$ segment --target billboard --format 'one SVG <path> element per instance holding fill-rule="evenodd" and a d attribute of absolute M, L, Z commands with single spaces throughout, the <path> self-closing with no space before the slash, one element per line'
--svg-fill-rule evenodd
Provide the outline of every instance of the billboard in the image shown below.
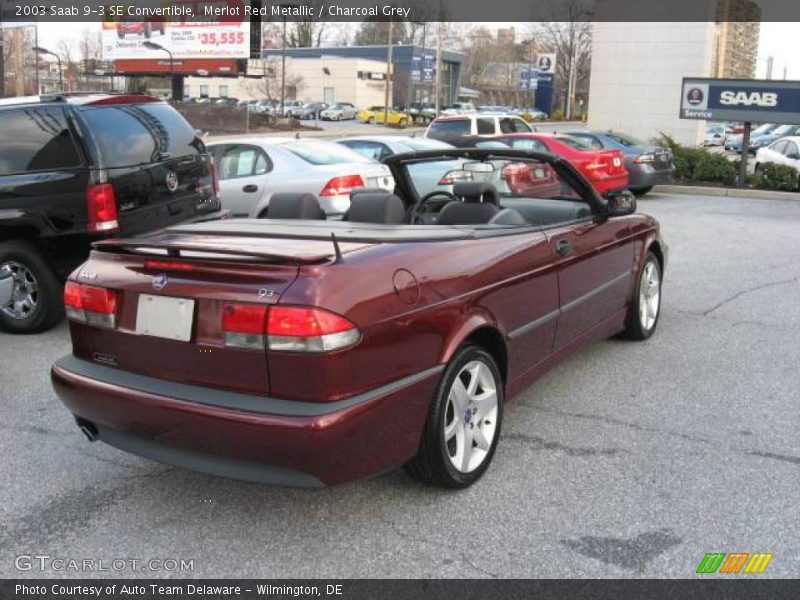
<path fill-rule="evenodd" d="M 192 7 L 183 13 L 193 15 L 188 17 L 174 17 L 170 20 L 144 19 L 133 10 L 122 10 L 116 19 L 102 22 L 102 54 L 104 60 L 135 59 L 164 59 L 168 50 L 174 59 L 204 58 L 231 59 L 250 57 L 250 25 L 247 19 L 214 20 L 225 11 L 216 10 L 243 4 L 240 0 L 180 0 L 163 4 L 172 7 Z M 161 46 L 164 50 L 147 48 L 144 42 L 151 42 Z"/>
<path fill-rule="evenodd" d="M 751 122 L 763 122 L 787 124 L 800 123 L 800 81 L 748 80 L 700 78 L 683 78 L 681 94 L 680 118 L 685 119 Z"/>

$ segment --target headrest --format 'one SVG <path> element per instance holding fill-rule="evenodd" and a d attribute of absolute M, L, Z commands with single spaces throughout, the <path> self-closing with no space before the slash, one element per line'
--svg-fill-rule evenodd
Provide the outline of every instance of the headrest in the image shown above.
<path fill-rule="evenodd" d="M 323 220 L 326 218 L 323 210 L 318 199 L 315 195 L 308 193 L 295 193 L 288 192 L 284 193 L 276 193 L 270 199 L 267 209 L 267 218 L 272 219 L 290 219 Z"/>
<path fill-rule="evenodd" d="M 402 199 L 387 191 L 375 192 L 369 191 L 351 196 L 351 205 L 344 220 L 352 222 L 387 224 L 401 224 L 405 221 L 406 211 Z"/>
<path fill-rule="evenodd" d="M 499 204 L 499 199 L 497 191 L 494 185 L 484 182 L 461 182 L 455 184 L 453 188 L 453 192 L 456 197 L 461 198 L 465 202 L 471 203 L 476 202 L 490 203 L 495 205 Z"/>

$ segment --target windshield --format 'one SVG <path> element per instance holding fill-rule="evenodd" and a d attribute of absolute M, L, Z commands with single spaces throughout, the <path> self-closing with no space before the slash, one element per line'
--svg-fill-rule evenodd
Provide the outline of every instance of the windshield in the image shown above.
<path fill-rule="evenodd" d="M 606 135 L 613 140 L 622 145 L 628 147 L 637 147 L 646 146 L 647 144 L 643 141 L 632 136 L 626 134 L 614 133 L 609 132 Z"/>
<path fill-rule="evenodd" d="M 779 135 L 784 135 L 792 131 L 795 126 L 791 125 L 781 125 L 774 130 L 773 129 L 772 134 Z"/>
<path fill-rule="evenodd" d="M 282 147 L 289 152 L 308 163 L 315 165 L 332 165 L 350 163 L 373 163 L 374 161 L 342 145 L 333 142 L 315 141 L 301 141 L 284 144 Z"/>
<path fill-rule="evenodd" d="M 756 128 L 752 131 L 751 135 L 762 135 L 768 133 L 777 127 L 773 124 L 763 124 Z"/>
<path fill-rule="evenodd" d="M 556 135 L 556 139 L 565 144 L 571 147 L 581 151 L 594 150 L 589 143 L 575 137 L 564 135 Z"/>
<path fill-rule="evenodd" d="M 451 148 L 451 145 L 438 140 L 419 138 L 414 138 L 407 140 L 403 140 L 402 144 L 408 147 L 412 150 L 417 151 L 434 150 L 438 149 Z"/>

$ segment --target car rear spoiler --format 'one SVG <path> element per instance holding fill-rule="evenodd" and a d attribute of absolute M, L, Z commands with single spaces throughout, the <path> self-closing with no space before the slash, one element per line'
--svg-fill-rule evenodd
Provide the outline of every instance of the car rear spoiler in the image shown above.
<path fill-rule="evenodd" d="M 95 242 L 92 247 L 99 251 L 124 253 L 158 257 L 242 260 L 275 261 L 286 263 L 315 264 L 329 261 L 342 262 L 344 254 L 369 246 L 370 244 L 346 242 L 340 245 L 333 233 L 330 241 L 281 238 L 262 238 L 216 235 L 163 233 L 159 235 L 142 238 L 112 239 Z"/>

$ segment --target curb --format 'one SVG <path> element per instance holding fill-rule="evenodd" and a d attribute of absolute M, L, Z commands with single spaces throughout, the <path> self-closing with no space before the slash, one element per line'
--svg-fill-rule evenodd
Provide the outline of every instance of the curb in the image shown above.
<path fill-rule="evenodd" d="M 653 188 L 653 192 L 658 193 L 693 195 L 697 195 L 751 199 L 784 200 L 791 200 L 796 201 L 800 200 L 800 193 L 794 192 L 787 192 L 764 190 L 759 190 L 697 186 L 669 185 L 658 185 Z"/>

